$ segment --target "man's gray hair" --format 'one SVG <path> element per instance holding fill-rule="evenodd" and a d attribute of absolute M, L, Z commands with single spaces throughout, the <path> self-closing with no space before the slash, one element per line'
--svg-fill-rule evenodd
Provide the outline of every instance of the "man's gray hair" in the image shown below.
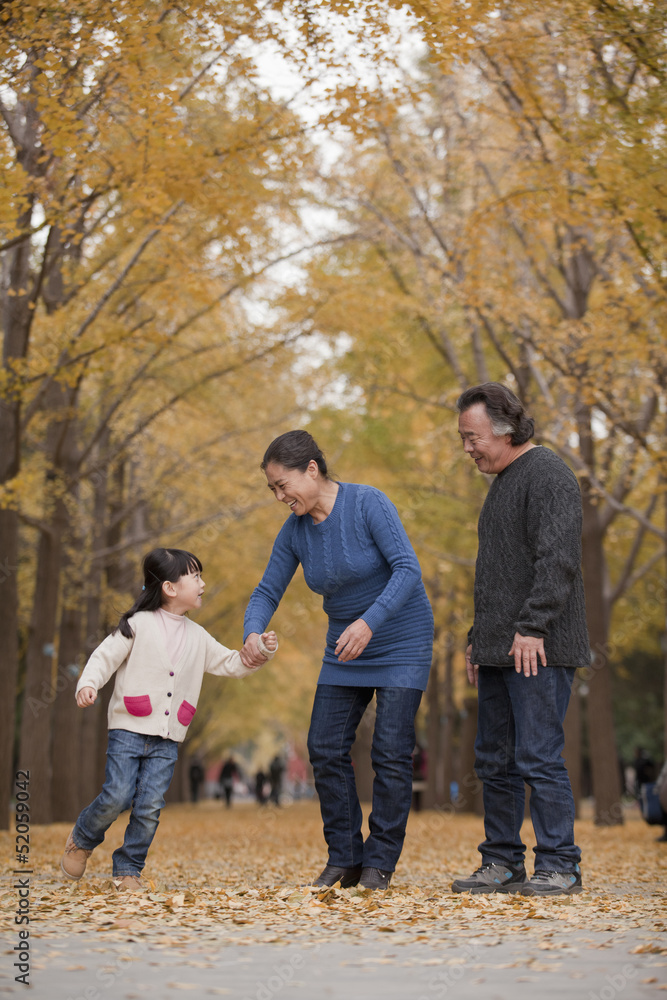
<path fill-rule="evenodd" d="M 492 427 L 494 436 L 514 435 L 515 428 L 511 424 L 496 417 L 489 415 L 489 417 Z"/>

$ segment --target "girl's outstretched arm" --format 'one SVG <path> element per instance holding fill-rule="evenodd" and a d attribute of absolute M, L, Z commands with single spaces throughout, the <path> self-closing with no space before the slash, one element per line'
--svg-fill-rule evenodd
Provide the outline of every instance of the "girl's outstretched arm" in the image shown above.
<path fill-rule="evenodd" d="M 278 644 L 274 633 L 265 633 L 264 635 L 269 644 L 265 647 L 264 655 L 258 654 L 251 662 L 247 662 L 243 651 L 231 650 L 216 641 L 210 634 L 206 632 L 206 659 L 205 672 L 221 676 L 242 677 L 249 675 L 262 666 L 273 656 Z M 257 643 L 261 637 L 257 635 Z"/>

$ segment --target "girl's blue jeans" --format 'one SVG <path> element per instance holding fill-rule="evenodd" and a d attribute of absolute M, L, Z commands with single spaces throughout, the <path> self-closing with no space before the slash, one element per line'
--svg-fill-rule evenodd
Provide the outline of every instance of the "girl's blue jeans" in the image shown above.
<path fill-rule="evenodd" d="M 109 733 L 104 786 L 98 797 L 79 815 L 73 831 L 75 845 L 86 850 L 94 850 L 104 839 L 105 833 L 121 812 L 132 807 L 123 843 L 112 855 L 113 876 L 140 875 L 159 822 L 160 813 L 165 803 L 164 796 L 171 782 L 178 752 L 178 743 L 169 739 L 114 728 Z"/>
<path fill-rule="evenodd" d="M 319 684 L 316 691 L 308 740 L 308 748 L 318 794 L 330 864 L 342 867 L 373 867 L 393 872 L 402 850 L 411 802 L 413 769 L 412 756 L 415 746 L 415 717 L 422 695 L 420 690 L 409 688 L 332 686 Z M 376 714 L 371 751 L 372 765 L 375 773 L 368 837 L 365 842 L 361 833 L 362 816 L 350 754 L 357 728 L 374 693 L 376 697 Z"/>

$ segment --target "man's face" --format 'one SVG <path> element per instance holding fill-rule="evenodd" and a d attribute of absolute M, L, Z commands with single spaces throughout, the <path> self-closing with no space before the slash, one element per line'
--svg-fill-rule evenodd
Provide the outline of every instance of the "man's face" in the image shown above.
<path fill-rule="evenodd" d="M 472 457 L 479 471 L 488 474 L 498 474 L 511 463 L 515 455 L 509 434 L 498 436 L 494 435 L 492 424 L 484 404 L 480 402 L 473 405 L 459 416 L 458 429 L 465 452 Z"/>

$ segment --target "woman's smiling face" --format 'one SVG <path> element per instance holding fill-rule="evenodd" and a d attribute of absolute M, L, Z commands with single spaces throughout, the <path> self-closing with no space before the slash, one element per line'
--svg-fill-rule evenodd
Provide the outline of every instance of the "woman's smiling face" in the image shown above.
<path fill-rule="evenodd" d="M 296 514 L 300 516 L 310 512 L 319 500 L 322 482 L 316 461 L 311 461 L 305 471 L 287 468 L 278 463 L 271 462 L 266 465 L 265 471 L 268 486 L 278 501 L 284 503 Z"/>

